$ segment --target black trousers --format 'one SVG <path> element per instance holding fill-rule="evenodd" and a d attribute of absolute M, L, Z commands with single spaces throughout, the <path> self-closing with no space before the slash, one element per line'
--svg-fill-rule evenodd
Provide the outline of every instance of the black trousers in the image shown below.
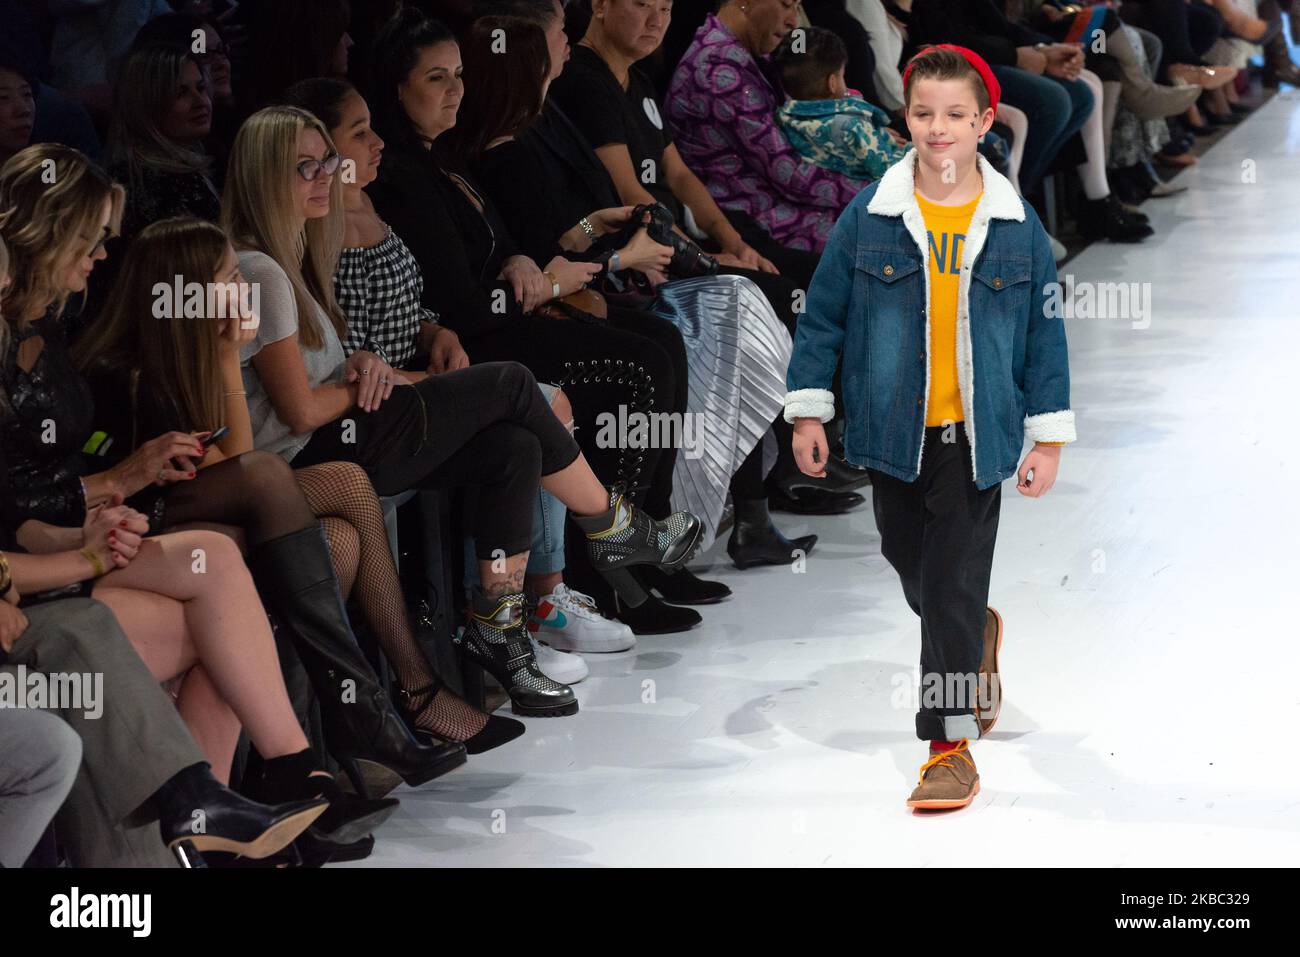
<path fill-rule="evenodd" d="M 870 469 L 874 511 L 883 554 L 899 575 L 907 602 L 921 620 L 921 695 L 915 731 L 922 740 L 978 739 L 979 731 L 974 713 L 981 700 L 978 683 L 990 577 L 1000 511 L 1001 485 L 979 491 L 972 480 L 970 446 L 961 423 L 950 431 L 944 427 L 926 428 L 920 476 L 911 483 Z"/>
<path fill-rule="evenodd" d="M 365 468 L 380 496 L 394 495 L 409 489 L 444 489 L 462 485 L 478 487 L 479 497 L 472 523 L 478 558 L 490 561 L 498 548 L 510 556 L 530 549 L 534 506 L 541 476 L 559 471 L 577 459 L 580 449 L 543 397 L 530 370 L 516 362 L 493 362 L 432 376 L 412 386 L 399 386 L 377 411 L 366 413 L 353 409 L 338 420 L 316 429 L 307 445 L 293 459 L 294 468 L 331 461 L 353 461 Z"/>
<path fill-rule="evenodd" d="M 1124 0 L 1119 9 L 1122 21 L 1156 34 L 1162 42 L 1162 58 L 1157 70 L 1157 79 L 1167 83 L 1167 67 L 1171 64 L 1205 65 L 1201 57 L 1222 34 L 1224 26 L 1222 17 L 1215 8 L 1199 2 L 1188 3 L 1183 0 Z"/>

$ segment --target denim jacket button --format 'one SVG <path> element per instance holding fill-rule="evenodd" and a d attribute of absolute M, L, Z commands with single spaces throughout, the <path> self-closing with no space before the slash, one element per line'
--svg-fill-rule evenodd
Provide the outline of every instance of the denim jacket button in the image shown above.
<path fill-rule="evenodd" d="M 883 269 L 883 275 L 889 276 L 893 274 L 894 270 L 892 265 L 885 265 Z"/>
<path fill-rule="evenodd" d="M 1002 281 L 1000 277 L 995 277 L 993 281 L 993 287 L 996 289 L 1001 289 Z"/>

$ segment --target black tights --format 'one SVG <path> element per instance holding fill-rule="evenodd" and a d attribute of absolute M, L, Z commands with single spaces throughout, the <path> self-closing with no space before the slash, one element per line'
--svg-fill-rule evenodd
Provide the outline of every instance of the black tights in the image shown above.
<path fill-rule="evenodd" d="M 291 466 L 276 454 L 264 451 L 252 451 L 199 470 L 194 479 L 173 485 L 165 495 L 164 529 L 199 522 L 214 523 L 238 527 L 243 531 L 247 548 L 251 550 L 266 542 L 315 525 L 317 519 L 296 480 Z"/>

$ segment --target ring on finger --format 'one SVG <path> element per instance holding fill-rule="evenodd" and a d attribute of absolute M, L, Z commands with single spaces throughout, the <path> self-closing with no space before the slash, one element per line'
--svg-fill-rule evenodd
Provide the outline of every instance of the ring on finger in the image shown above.
<path fill-rule="evenodd" d="M 369 375 L 371 370 L 368 368 L 366 368 L 361 370 L 361 374 L 364 375 Z"/>

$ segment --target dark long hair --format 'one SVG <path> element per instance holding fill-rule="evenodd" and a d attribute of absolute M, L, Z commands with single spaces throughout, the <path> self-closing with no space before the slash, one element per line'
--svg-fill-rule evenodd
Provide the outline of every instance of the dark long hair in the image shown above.
<path fill-rule="evenodd" d="M 341 107 L 345 99 L 357 90 L 349 81 L 333 77 L 319 77 L 296 82 L 278 100 L 277 105 L 295 106 L 315 115 L 327 129 L 333 130 L 341 123 Z"/>
<path fill-rule="evenodd" d="M 403 7 L 380 31 L 375 43 L 372 71 L 372 88 L 364 92 L 371 110 L 374 128 L 392 149 L 422 149 L 421 139 L 398 98 L 398 88 L 415 67 L 422 50 L 444 42 L 455 42 L 455 36 L 447 26 L 426 16 L 414 7 Z"/>
<path fill-rule="evenodd" d="M 449 150 L 470 167 L 480 160 L 488 143 L 500 136 L 518 136 L 536 120 L 541 111 L 544 84 L 552 67 L 545 32 L 535 21 L 515 16 L 487 16 L 476 21 L 468 32 L 461 47 L 465 86 L 456 126 L 446 134 Z"/>

